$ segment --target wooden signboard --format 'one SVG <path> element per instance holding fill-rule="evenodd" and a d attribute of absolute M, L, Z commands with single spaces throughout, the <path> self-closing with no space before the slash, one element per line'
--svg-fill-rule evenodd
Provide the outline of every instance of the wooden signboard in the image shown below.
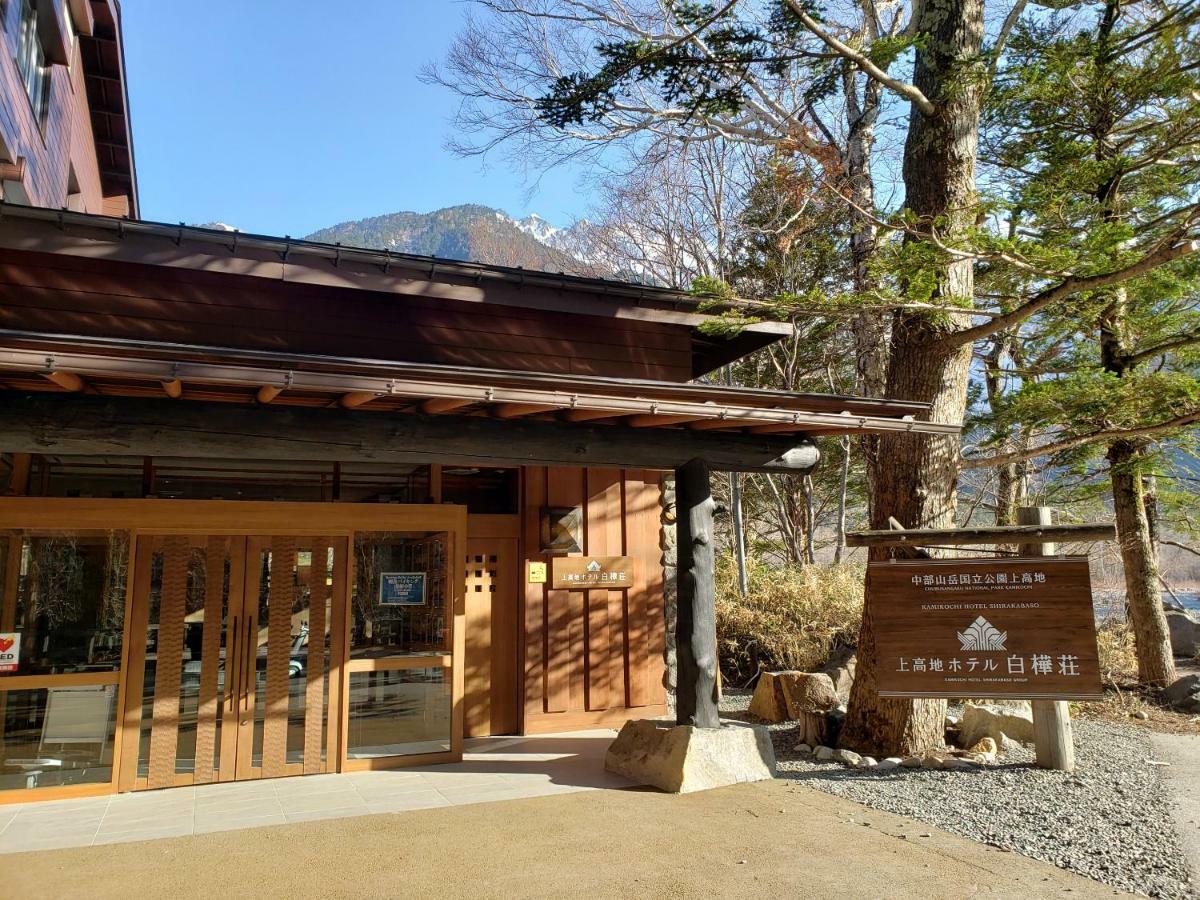
<path fill-rule="evenodd" d="M 555 557 L 552 562 L 552 589 L 583 590 L 593 588 L 619 589 L 631 587 L 633 582 L 633 558 L 629 556 L 617 556 L 613 557 Z"/>
<path fill-rule="evenodd" d="M 869 568 L 868 587 L 879 661 L 878 688 L 880 696 L 950 698 L 1100 699 L 1102 695 L 1087 557 L 1034 558 L 907 560 L 872 563 Z"/>

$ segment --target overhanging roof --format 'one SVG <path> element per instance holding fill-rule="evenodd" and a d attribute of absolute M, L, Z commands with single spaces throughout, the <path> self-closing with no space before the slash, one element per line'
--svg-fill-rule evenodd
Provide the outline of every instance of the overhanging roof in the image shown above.
<path fill-rule="evenodd" d="M 791 324 L 775 321 L 750 322 L 735 332 L 713 332 L 714 310 L 703 299 L 681 291 L 617 281 L 344 246 L 293 239 L 37 208 L 0 201 L 0 248 L 267 279 L 277 282 L 376 292 L 398 296 L 439 294 L 459 300 L 530 308 L 553 312 L 675 324 L 691 331 L 693 377 L 699 376 L 791 334 Z M 761 307 L 736 300 L 723 306 L 753 316 Z M 429 291 L 436 282 L 439 292 Z"/>
<path fill-rule="evenodd" d="M 861 433 L 957 434 L 959 426 L 919 421 L 929 412 L 926 404 L 827 395 L 584 376 L 563 376 L 508 370 L 243 351 L 222 348 L 0 331 L 0 388 L 200 401 L 359 409 L 369 412 L 467 416 L 619 425 L 640 428 L 806 436 Z"/>

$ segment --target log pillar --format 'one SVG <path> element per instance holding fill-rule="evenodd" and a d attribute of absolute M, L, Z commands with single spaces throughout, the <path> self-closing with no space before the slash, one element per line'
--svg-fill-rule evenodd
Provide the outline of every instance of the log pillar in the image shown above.
<path fill-rule="evenodd" d="M 1031 700 L 1037 766 L 1042 768 L 1070 772 L 1075 771 L 1074 750 L 1069 705 L 1066 701 L 1046 700 Z M 1018 521 L 1020 525 L 1039 526 L 1052 526 L 1052 510 L 1048 507 L 1023 507 L 1018 509 Z M 1053 556 L 1056 551 L 1056 544 L 1041 542 L 1019 546 L 1021 556 Z"/>
<path fill-rule="evenodd" d="M 677 518 L 678 590 L 678 610 L 676 626 L 676 641 L 678 661 L 677 724 L 711 728 L 720 727 L 717 699 L 717 654 L 715 608 L 715 565 L 713 520 L 714 502 L 711 495 L 709 466 L 704 460 L 693 459 L 676 469 L 675 482 Z"/>

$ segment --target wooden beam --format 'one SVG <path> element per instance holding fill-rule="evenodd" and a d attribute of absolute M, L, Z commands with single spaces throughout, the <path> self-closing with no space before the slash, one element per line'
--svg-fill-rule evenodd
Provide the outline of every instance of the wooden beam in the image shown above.
<path fill-rule="evenodd" d="M 257 402 L 264 405 L 270 403 L 283 392 L 283 388 L 275 385 L 263 385 L 258 390 L 256 396 Z"/>
<path fill-rule="evenodd" d="M 431 415 L 451 412 L 471 405 L 477 401 L 461 398 L 431 398 L 420 404 L 420 412 Z"/>
<path fill-rule="evenodd" d="M 682 424 L 698 421 L 701 417 L 692 415 L 665 415 L 644 414 L 630 416 L 624 420 L 624 424 L 636 428 L 658 427 Z"/>
<path fill-rule="evenodd" d="M 9 181 L 15 181 L 19 182 L 23 181 L 26 168 L 26 162 L 25 157 L 19 157 L 14 161 L 0 161 L 0 180 Z"/>
<path fill-rule="evenodd" d="M 563 421 L 577 423 L 613 418 L 618 418 L 626 414 L 620 411 L 599 409 L 568 409 L 561 412 L 559 416 Z"/>
<path fill-rule="evenodd" d="M 1038 544 L 1060 542 L 1094 542 L 1115 540 L 1117 534 L 1113 524 L 1043 525 L 998 526 L 978 528 L 917 529 L 901 531 L 886 530 L 854 532 L 846 534 L 847 546 L 856 547 L 897 546 L 905 545 L 918 546 L 942 544 L 960 546 L 1013 543 L 1022 544 Z"/>
<path fill-rule="evenodd" d="M 554 404 L 536 403 L 530 403 L 501 403 L 494 406 L 491 411 L 496 417 L 504 419 L 517 418 L 534 414 L 552 411 L 562 407 Z"/>
<path fill-rule="evenodd" d="M 694 458 L 702 458 L 715 470 L 782 472 L 809 472 L 820 458 L 816 446 L 805 438 L 732 434 L 701 434 L 686 431 L 635 429 L 617 425 L 593 425 L 467 416 L 428 416 L 292 406 L 251 406 L 195 401 L 171 403 L 156 399 L 11 391 L 0 401 L 0 446 L 12 452 L 181 456 L 244 459 L 373 462 L 469 465 L 550 465 L 672 469 Z"/>
<path fill-rule="evenodd" d="M 43 377 L 67 391 L 72 392 L 79 392 L 84 389 L 85 383 L 81 377 L 73 373 L 64 371 L 51 371 L 53 372 L 43 373 Z"/>
<path fill-rule="evenodd" d="M 168 381 L 162 381 L 161 383 L 164 393 L 169 397 L 173 399 L 177 399 L 182 396 L 183 390 L 183 385 L 181 380 L 177 379 L 173 379 Z"/>
<path fill-rule="evenodd" d="M 701 459 L 691 459 L 675 471 L 678 559 L 676 641 L 678 664 L 677 704 L 677 724 L 716 729 L 720 725 L 717 697 L 717 646 L 715 612 L 715 564 L 713 515 L 715 503 L 711 495 L 709 467 Z"/>
<path fill-rule="evenodd" d="M 748 420 L 727 419 L 719 418 L 695 422 L 689 425 L 690 430 L 700 431 L 719 430 L 730 430 L 744 428 L 755 423 Z"/>
<path fill-rule="evenodd" d="M 365 405 L 378 397 L 376 393 L 368 391 L 354 391 L 343 395 L 339 398 L 338 403 L 342 408 L 349 409 L 353 409 Z"/>

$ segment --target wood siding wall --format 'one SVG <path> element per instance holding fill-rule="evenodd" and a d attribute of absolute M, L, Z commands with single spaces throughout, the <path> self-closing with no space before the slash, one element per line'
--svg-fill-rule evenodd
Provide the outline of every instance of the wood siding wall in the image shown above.
<path fill-rule="evenodd" d="M 30 102 L 15 62 L 20 24 L 20 2 L 0 3 L 0 129 L 0 139 L 13 161 L 24 157 L 26 166 L 23 187 L 32 205 L 59 208 L 67 205 L 69 170 L 74 167 L 82 202 L 79 211 L 99 214 L 105 211 L 78 39 L 70 50 L 71 65 L 51 65 L 47 120 L 43 130 L 35 120 Z M 65 0 L 55 0 L 61 7 Z M 70 15 L 64 8 L 61 16 Z"/>
<path fill-rule="evenodd" d="M 488 367 L 578 375 L 605 375 L 679 382 L 691 379 L 691 336 L 687 326 L 643 321 L 559 313 L 489 303 L 275 282 L 263 278 L 90 259 L 68 255 L 0 250 L 0 328 L 52 333 L 184 343 L 259 350 Z"/>
<path fill-rule="evenodd" d="M 526 469 L 523 520 L 525 557 L 521 575 L 524 588 L 524 732 L 531 733 L 617 725 L 629 718 L 662 713 L 666 699 L 663 681 L 665 631 L 662 554 L 660 547 L 660 480 L 656 471 L 530 467 Z M 551 561 L 540 551 L 540 510 L 545 506 L 581 506 L 584 514 L 584 555 L 603 556 L 629 555 L 635 558 L 634 584 L 627 590 L 566 591 L 528 582 L 528 561 Z"/>

